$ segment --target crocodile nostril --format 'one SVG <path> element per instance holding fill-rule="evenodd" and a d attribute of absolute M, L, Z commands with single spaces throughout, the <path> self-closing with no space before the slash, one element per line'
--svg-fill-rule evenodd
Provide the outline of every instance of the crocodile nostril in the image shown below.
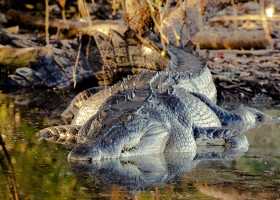
<path fill-rule="evenodd" d="M 92 164 L 92 158 L 88 157 L 86 160 L 86 163 L 90 164 L 91 162 Z"/>
<path fill-rule="evenodd" d="M 100 160 L 101 158 L 101 153 L 99 149 L 93 144 L 82 144 L 78 146 L 77 146 L 72 149 L 68 155 L 68 160 L 82 160 L 88 162 L 92 162 L 92 160 Z"/>

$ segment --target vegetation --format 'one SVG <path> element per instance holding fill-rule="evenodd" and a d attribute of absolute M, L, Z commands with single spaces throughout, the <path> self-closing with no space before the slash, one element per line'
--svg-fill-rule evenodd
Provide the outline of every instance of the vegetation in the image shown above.
<path fill-rule="evenodd" d="M 108 1 L 60 0 L 58 5 L 57 1 L 53 0 L 38 1 L 34 0 L 5 0 L 3 10 L 8 19 L 8 23 L 2 23 L 6 28 L 20 25 L 17 31 L 9 29 L 7 30 L 37 44 L 40 48 L 30 48 L 22 54 L 17 54 L 16 47 L 7 49 L 7 45 L 16 45 L 5 37 L 1 39 L 0 55 L 1 65 L 1 71 L 7 72 L 5 65 L 25 67 L 38 56 L 45 45 L 54 41 L 58 43 L 62 38 L 74 41 L 83 39 L 83 26 L 93 25 L 95 19 L 112 19 L 124 17 L 130 28 L 137 32 L 139 37 L 146 37 L 152 31 L 158 36 L 163 46 L 167 44 L 181 45 L 188 50 L 193 48 L 188 48 L 190 36 L 194 38 L 193 42 L 201 55 L 205 54 L 209 59 L 208 61 L 220 88 L 233 89 L 234 95 L 244 93 L 250 97 L 257 97 L 254 92 L 249 92 L 256 87 L 256 82 L 260 82 L 261 87 L 256 92 L 265 92 L 264 101 L 269 101 L 268 95 L 272 94 L 279 99 L 279 54 L 274 49 L 280 48 L 279 37 L 279 16 L 265 11 L 266 1 L 259 1 L 261 6 L 261 15 L 257 17 L 250 14 L 253 19 L 243 19 L 249 15 L 235 16 L 237 11 L 250 11 L 239 9 L 242 5 L 233 2 L 248 2 L 246 1 L 190 1 L 196 5 L 184 5 L 183 1 L 179 0 L 177 6 L 171 6 L 176 12 L 169 8 L 167 3 L 174 1 L 154 0 L 128 1 L 116 0 Z M 204 169 L 198 169 L 184 175 L 181 180 L 163 185 L 159 185 L 144 191 L 135 192 L 127 191 L 124 187 L 114 185 L 110 188 L 100 185 L 93 175 L 86 178 L 86 182 L 80 182 L 71 169 L 66 158 L 69 150 L 59 145 L 38 141 L 34 133 L 47 126 L 50 118 L 44 115 L 47 110 L 41 110 L 43 105 L 36 105 L 32 107 L 15 104 L 14 100 L 1 93 L 0 100 L 0 199 L 69 199 L 110 198 L 114 199 L 127 197 L 140 199 L 177 198 L 213 199 L 201 191 L 206 184 L 222 185 L 219 191 L 223 188 L 229 188 L 228 181 L 233 180 L 233 186 L 249 187 L 252 182 L 260 183 L 268 183 L 262 189 L 253 184 L 255 191 L 279 188 L 279 169 L 280 165 L 279 154 L 280 141 L 278 134 L 280 125 L 270 125 L 248 133 L 249 140 L 252 141 L 253 147 L 246 156 L 236 161 L 228 161 L 221 164 L 226 169 L 222 172 L 211 167 L 208 171 Z M 230 34 L 242 28 L 251 31 L 257 29 L 265 33 L 254 42 L 247 42 L 251 45 L 246 52 L 240 45 L 244 45 L 244 38 L 239 37 L 243 42 L 238 42 L 235 50 L 213 50 L 209 54 L 201 48 L 232 48 L 231 44 L 224 42 L 219 44 L 220 38 L 214 39 L 210 34 L 223 36 L 228 36 L 224 29 L 230 29 Z M 192 10 L 199 10 L 194 15 L 195 23 L 191 24 L 185 15 L 181 21 L 194 27 L 185 35 L 180 35 L 177 21 L 171 23 L 165 20 L 173 13 L 179 12 L 183 5 Z M 218 16 L 211 21 L 207 21 L 211 9 L 216 8 L 223 9 L 229 7 L 233 8 L 222 12 L 235 13 L 234 17 Z M 245 174 L 252 178 L 250 183 L 241 178 Z M 197 39 L 194 35 L 193 30 L 200 31 Z M 279 114 L 277 110 L 270 110 L 275 115 Z M 73 23 L 69 22 L 74 18 L 79 20 Z M 263 140 L 263 133 L 272 133 L 266 136 Z M 261 50 L 255 52 L 256 44 Z M 74 68 L 79 64 L 79 55 Z M 23 12 L 12 9 L 22 8 Z M 221 32 L 218 34 L 212 30 L 219 31 L 221 27 Z M 82 51 L 81 44 L 77 51 Z M 162 56 L 167 53 L 163 49 Z M 169 30 L 164 26 L 169 24 Z M 257 76 L 257 81 L 251 78 Z M 209 32 L 204 30 L 209 27 Z M 242 80 L 245 84 L 239 84 Z M 238 87 L 242 89 L 236 91 Z M 264 71 L 259 72 L 260 68 Z M 59 21 L 62 17 L 63 21 Z M 254 68 L 258 65 L 258 69 Z M 269 72 L 269 76 L 265 73 Z"/>

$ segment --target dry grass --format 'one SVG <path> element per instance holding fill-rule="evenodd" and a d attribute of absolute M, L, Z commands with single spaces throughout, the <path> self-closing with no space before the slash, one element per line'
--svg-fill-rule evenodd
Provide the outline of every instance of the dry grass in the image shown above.
<path fill-rule="evenodd" d="M 137 31 L 139 36 L 141 37 L 143 31 L 146 27 L 158 31 L 160 36 L 162 45 L 163 47 L 162 56 L 166 55 L 165 49 L 165 45 L 170 43 L 168 38 L 166 34 L 163 30 L 162 25 L 163 20 L 167 18 L 168 14 L 167 7 L 168 0 L 140 0 L 144 5 L 139 6 L 140 21 L 136 21 L 137 25 L 136 31 Z M 273 43 L 271 38 L 270 33 L 272 27 L 269 26 L 270 23 L 267 18 L 265 12 L 265 0 L 261 0 L 259 1 L 261 8 L 260 15 L 265 33 L 266 38 L 269 42 L 271 50 L 273 50 Z M 86 0 L 78 0 L 79 17 L 86 18 L 91 26 L 91 17 L 87 5 Z M 126 19 L 128 24 L 133 20 L 133 15 L 129 20 L 126 16 L 126 12 L 127 12 L 124 0 L 112 0 L 112 4 L 113 14 L 114 15 L 118 9 L 122 8 L 125 14 L 124 18 Z M 200 30 L 204 31 L 203 30 L 204 25 L 202 16 L 204 13 L 205 1 L 201 0 L 203 1 L 198 1 L 199 5 L 198 8 L 201 12 L 200 11 L 198 17 Z M 45 23 L 46 43 L 49 48 L 49 21 L 48 0 L 45 0 L 46 6 L 46 18 Z M 230 0 L 233 8 L 234 26 L 234 33 L 237 33 L 238 13 L 238 6 L 234 0 Z M 80 23 L 79 21 L 79 37 L 80 41 L 79 50 L 76 62 L 73 70 L 74 86 L 76 86 L 75 74 L 78 64 L 81 48 L 81 43 L 82 33 Z M 62 17 L 64 21 L 66 21 L 65 12 L 65 8 L 66 0 L 60 0 L 60 4 L 62 8 Z M 172 22 L 170 24 L 176 39 L 176 44 L 179 45 L 180 43 L 180 37 L 177 33 L 175 28 Z M 182 0 L 178 2 L 177 7 L 183 4 Z M 152 28 L 150 22 L 151 20 L 154 26 Z M 89 44 L 88 43 L 87 52 L 87 58 L 88 54 Z M 273 5 L 274 1 L 271 1 L 272 5 Z M 94 3 L 94 0 L 91 1 Z M 199 43 L 197 46 L 199 47 Z M 51 52 L 48 53 L 51 54 Z M 106 65 L 106 63 L 103 64 Z M 103 68 L 104 71 L 104 65 Z"/>
<path fill-rule="evenodd" d="M 45 0 L 46 9 L 45 10 L 45 16 L 46 14 L 45 21 L 45 31 L 46 39 L 46 43 L 48 50 L 48 55 L 51 55 L 51 52 L 49 38 L 49 9 L 48 5 L 49 1 L 47 0 Z"/>

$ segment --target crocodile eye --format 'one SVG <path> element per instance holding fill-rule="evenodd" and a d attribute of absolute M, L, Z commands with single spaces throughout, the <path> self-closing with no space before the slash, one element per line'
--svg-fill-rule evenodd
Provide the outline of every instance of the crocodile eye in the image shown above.
<path fill-rule="evenodd" d="M 133 120 L 132 119 L 132 115 L 127 115 L 127 119 L 126 117 L 127 121 Z"/>
<path fill-rule="evenodd" d="M 120 123 L 132 120 L 133 118 L 134 117 L 130 114 L 123 114 L 125 115 L 121 115 L 118 120 L 118 123 Z"/>

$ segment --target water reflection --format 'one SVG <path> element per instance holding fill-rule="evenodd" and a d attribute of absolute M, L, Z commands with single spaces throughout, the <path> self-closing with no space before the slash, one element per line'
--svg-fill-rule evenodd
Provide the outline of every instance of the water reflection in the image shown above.
<path fill-rule="evenodd" d="M 154 186 L 165 184 L 177 177 L 177 178 L 184 173 L 189 173 L 201 160 L 231 160 L 236 159 L 243 155 L 245 152 L 233 151 L 226 151 L 222 148 L 211 147 L 206 149 L 199 153 L 168 153 L 152 155 L 115 159 L 111 159 L 99 161 L 93 161 L 93 163 L 79 162 L 70 162 L 70 165 L 77 178 L 81 179 L 81 183 L 89 183 L 89 176 L 95 182 L 97 179 L 101 186 L 106 188 L 107 190 L 113 185 L 120 185 L 129 190 L 137 191 L 140 190 L 146 190 Z"/>
<path fill-rule="evenodd" d="M 189 154 L 183 154 L 175 156 L 163 155 L 152 157 L 145 157 L 132 160 L 110 160 L 89 165 L 85 163 L 74 164 L 68 163 L 66 158 L 69 150 L 63 146 L 38 140 L 34 134 L 39 130 L 53 123 L 60 124 L 59 117 L 59 112 L 63 110 L 63 106 L 67 106 L 67 98 L 70 102 L 72 97 L 67 94 L 61 94 L 49 91 L 38 91 L 34 94 L 26 93 L 0 94 L 0 134 L 5 144 L 2 142 L 0 146 L 0 199 L 48 199 L 122 199 L 126 198 L 147 199 L 211 199 L 215 198 L 234 199 L 275 199 L 280 198 L 280 124 L 269 124 L 250 131 L 246 134 L 251 144 L 249 151 L 243 155 L 233 154 L 237 157 L 231 157 L 232 154 L 223 154 L 221 149 L 210 153 L 202 151 L 195 155 Z M 280 109 L 266 109 L 266 113 L 280 116 Z M 42 99 L 38 97 L 45 93 L 47 94 Z M 63 105 L 58 108 L 58 104 Z"/>

